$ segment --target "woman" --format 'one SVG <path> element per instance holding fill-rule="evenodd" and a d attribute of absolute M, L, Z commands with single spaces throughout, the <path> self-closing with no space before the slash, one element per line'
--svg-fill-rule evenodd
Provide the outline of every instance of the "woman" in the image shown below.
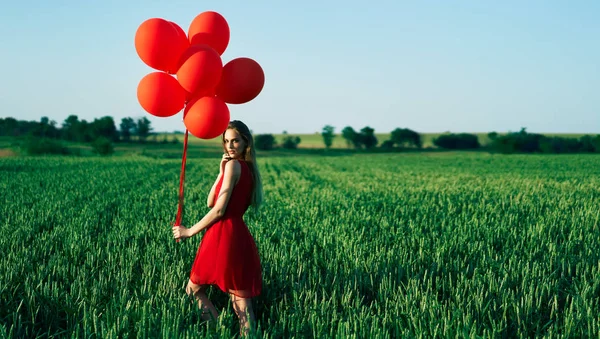
<path fill-rule="evenodd" d="M 209 285 L 215 285 L 224 292 L 230 294 L 234 309 L 240 321 L 240 334 L 245 335 L 254 325 L 255 321 L 251 298 L 259 295 L 262 289 L 262 269 L 256 245 L 243 219 L 243 215 L 251 205 L 256 209 L 260 206 L 263 197 L 261 179 L 256 162 L 253 138 L 247 126 L 240 121 L 231 121 L 222 136 L 223 146 L 226 153 L 221 161 L 219 174 L 208 196 L 207 203 L 211 210 L 197 223 L 193 227 L 173 226 L 174 239 L 188 238 L 206 229 L 191 270 L 186 292 L 197 300 L 204 320 L 214 319 L 218 318 L 218 313 L 211 301 L 206 297 L 206 290 Z"/>

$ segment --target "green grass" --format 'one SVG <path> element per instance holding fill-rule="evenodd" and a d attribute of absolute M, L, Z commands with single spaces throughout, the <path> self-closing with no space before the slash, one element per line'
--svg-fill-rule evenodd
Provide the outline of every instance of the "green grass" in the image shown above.
<path fill-rule="evenodd" d="M 259 213 L 247 212 L 246 220 L 259 248 L 264 270 L 264 292 L 254 301 L 261 337 L 358 337 L 362 338 L 437 337 L 594 337 L 600 332 L 600 257 L 599 215 L 600 155 L 492 155 L 484 153 L 448 152 L 444 153 L 360 155 L 329 157 L 301 156 L 272 156 L 259 159 L 267 201 Z M 176 214 L 180 159 L 155 159 L 140 156 L 70 158 L 66 157 L 0 157 L 0 268 L 0 337 L 161 337 L 178 338 L 235 336 L 237 321 L 226 296 L 214 289 L 209 292 L 217 307 L 224 310 L 215 327 L 200 323 L 198 312 L 185 296 L 184 288 L 201 236 L 177 244 L 172 238 L 171 226 Z M 191 225 L 204 215 L 206 197 L 218 169 L 218 158 L 188 158 L 184 224 Z"/>

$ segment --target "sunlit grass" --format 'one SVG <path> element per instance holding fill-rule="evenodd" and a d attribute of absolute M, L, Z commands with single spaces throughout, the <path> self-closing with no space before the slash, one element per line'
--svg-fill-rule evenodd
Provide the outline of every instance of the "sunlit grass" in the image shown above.
<path fill-rule="evenodd" d="M 405 337 L 541 337 L 590 337 L 599 334 L 600 260 L 599 249 L 600 156 L 594 155 L 493 155 L 481 153 L 447 153 L 440 155 L 407 154 L 363 155 L 331 157 L 272 157 L 260 159 L 267 202 L 259 213 L 247 212 L 246 219 L 259 247 L 264 273 L 264 291 L 254 302 L 261 337 L 339 337 L 382 338 Z M 209 294 L 223 313 L 214 327 L 204 324 L 183 290 L 201 236 L 179 243 L 173 242 L 170 229 L 176 214 L 180 159 L 18 157 L 0 159 L 0 185 L 3 202 L 0 206 L 0 334 L 10 337 L 62 336 L 69 337 L 203 337 L 236 335 L 237 321 L 226 295 L 213 289 Z M 206 213 L 205 199 L 218 170 L 218 159 L 191 158 L 187 169 L 184 225 L 198 221 Z"/>

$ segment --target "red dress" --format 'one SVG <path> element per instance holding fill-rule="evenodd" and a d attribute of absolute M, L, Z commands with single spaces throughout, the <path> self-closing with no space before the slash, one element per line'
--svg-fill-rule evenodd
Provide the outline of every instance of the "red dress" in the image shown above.
<path fill-rule="evenodd" d="M 251 298 L 260 294 L 262 287 L 262 270 L 257 248 L 254 239 L 250 233 L 243 219 L 244 214 L 250 205 L 253 179 L 248 164 L 240 159 L 241 173 L 238 183 L 235 185 L 223 217 L 208 228 L 203 237 L 191 269 L 190 279 L 194 284 L 203 285 L 216 285 L 223 291 L 244 298 Z M 214 199 L 215 204 L 224 178 L 221 178 L 216 186 Z"/>

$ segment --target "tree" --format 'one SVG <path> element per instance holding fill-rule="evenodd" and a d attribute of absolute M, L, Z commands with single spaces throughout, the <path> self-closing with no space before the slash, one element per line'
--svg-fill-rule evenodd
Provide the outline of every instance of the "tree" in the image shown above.
<path fill-rule="evenodd" d="M 146 139 L 149 135 L 153 128 L 151 126 L 150 127 L 151 123 L 146 117 L 144 117 L 137 120 L 137 123 L 135 128 L 135 132 L 139 138 L 140 142 L 145 142 Z"/>
<path fill-rule="evenodd" d="M 71 115 L 62 123 L 62 130 L 63 138 L 70 141 L 88 142 L 92 140 L 89 134 L 89 125 L 86 120 L 79 120 L 77 115 Z"/>
<path fill-rule="evenodd" d="M 296 137 L 292 136 L 288 136 L 286 135 L 283 140 L 282 147 L 288 149 L 297 149 L 298 144 L 301 142 L 301 138 L 297 136 Z"/>
<path fill-rule="evenodd" d="M 347 147 L 351 147 L 352 146 L 355 148 L 360 148 L 361 146 L 361 142 L 359 133 L 358 133 L 350 126 L 346 126 L 342 131 L 342 136 L 346 141 Z"/>
<path fill-rule="evenodd" d="M 378 141 L 374 133 L 374 129 L 369 127 L 370 126 L 367 126 L 362 129 L 361 130 L 360 135 L 360 139 L 361 143 L 365 146 L 366 149 L 371 149 L 377 145 Z"/>
<path fill-rule="evenodd" d="M 487 133 L 488 140 L 489 139 L 493 141 L 494 140 L 498 137 L 498 133 L 494 131 Z"/>
<path fill-rule="evenodd" d="M 330 125 L 325 125 L 327 126 L 324 126 L 322 131 L 321 133 L 326 149 L 329 149 L 335 136 L 334 133 L 334 127 Z"/>
<path fill-rule="evenodd" d="M 443 134 L 434 139 L 433 142 L 437 147 L 448 149 L 475 149 L 480 147 L 477 135 L 474 134 L 464 133 L 455 134 L 451 133 L 446 133 L 448 134 Z"/>
<path fill-rule="evenodd" d="M 0 135 L 5 136 L 17 136 L 20 134 L 19 127 L 19 121 L 11 117 L 6 117 L 8 118 L 0 118 Z"/>
<path fill-rule="evenodd" d="M 600 135 L 597 135 L 594 137 L 590 135 L 585 135 L 581 137 L 580 136 L 581 149 L 585 152 L 596 152 L 600 153 Z"/>
<path fill-rule="evenodd" d="M 129 142 L 131 138 L 131 136 L 136 127 L 135 121 L 130 117 L 126 117 L 128 118 L 122 118 L 120 125 L 120 134 L 123 141 Z"/>
<path fill-rule="evenodd" d="M 259 134 L 255 136 L 254 141 L 256 148 L 262 150 L 270 150 L 274 148 L 275 143 L 275 139 L 273 135 L 271 134 Z"/>
<path fill-rule="evenodd" d="M 33 136 L 37 137 L 46 138 L 60 138 L 60 132 L 58 128 L 56 128 L 56 122 L 51 120 L 45 116 L 41 118 L 39 123 L 32 122 L 32 127 L 28 133 Z"/>
<path fill-rule="evenodd" d="M 420 134 L 414 131 L 407 128 L 395 128 L 391 133 L 390 139 L 393 144 L 399 147 L 409 146 L 413 146 L 418 148 L 422 148 L 422 143 Z"/>
<path fill-rule="evenodd" d="M 113 118 L 109 116 L 106 116 L 99 119 L 95 119 L 90 125 L 89 132 L 92 140 L 95 140 L 101 137 L 103 137 L 111 141 L 118 141 L 119 137 L 119 134 L 116 128 Z"/>
<path fill-rule="evenodd" d="M 78 117 L 75 115 L 69 115 L 64 121 L 62 125 L 62 130 L 63 138 L 67 140 L 73 141 L 76 140 L 76 130 L 78 126 L 79 122 Z"/>

